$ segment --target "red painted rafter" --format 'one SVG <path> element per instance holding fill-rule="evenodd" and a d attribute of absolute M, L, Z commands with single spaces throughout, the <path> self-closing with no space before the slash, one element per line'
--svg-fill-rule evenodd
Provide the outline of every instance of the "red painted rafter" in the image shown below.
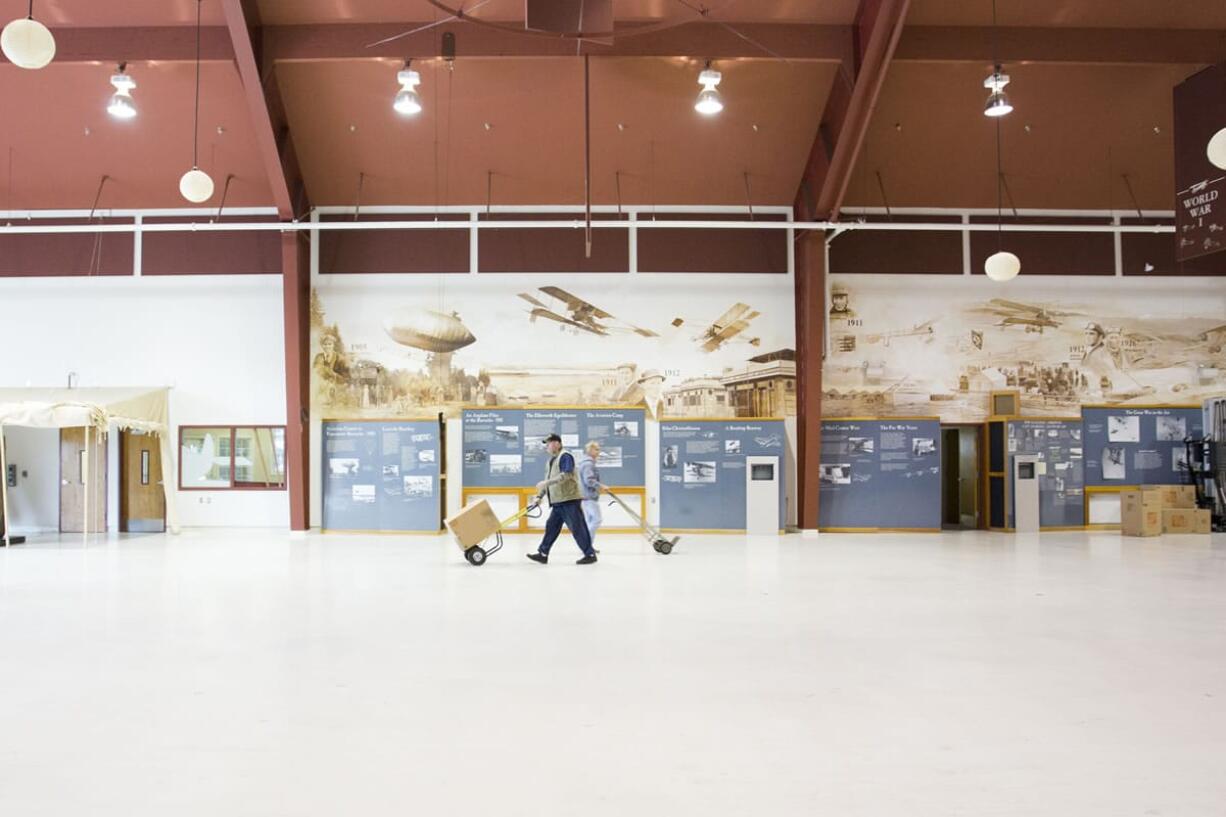
<path fill-rule="evenodd" d="M 854 58 L 851 67 L 846 64 L 836 79 L 823 114 L 796 198 L 797 217 L 803 220 L 836 219 L 891 59 L 900 39 L 910 0 L 862 0 L 853 29 Z"/>
<path fill-rule="evenodd" d="M 262 71 L 262 58 L 256 51 L 259 32 L 258 18 L 252 3 L 241 0 L 222 0 L 223 7 L 236 63 L 244 89 L 255 137 L 279 217 L 285 220 L 293 219 L 302 210 L 296 209 L 295 194 L 302 191 L 301 177 L 275 79 L 270 72 L 266 79 Z"/>

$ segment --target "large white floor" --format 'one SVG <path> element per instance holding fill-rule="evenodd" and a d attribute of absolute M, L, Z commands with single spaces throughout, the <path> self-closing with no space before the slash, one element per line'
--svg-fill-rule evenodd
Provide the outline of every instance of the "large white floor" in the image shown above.
<path fill-rule="evenodd" d="M 470 568 L 446 539 L 291 535 L 278 531 L 191 531 L 177 538 L 158 535 L 97 541 L 49 538 L 0 552 L 0 816 L 373 815 L 762 815 L 1045 815 L 1223 815 L 1226 803 L 1226 538 L 1198 537 L 1125 540 L 1114 534 L 839 536 L 812 538 L 685 537 L 671 557 L 658 556 L 636 537 L 605 537 L 600 565 L 577 568 L 573 544 L 561 541 L 548 568 L 524 560 L 528 540 L 513 541 L 483 568 Z"/>

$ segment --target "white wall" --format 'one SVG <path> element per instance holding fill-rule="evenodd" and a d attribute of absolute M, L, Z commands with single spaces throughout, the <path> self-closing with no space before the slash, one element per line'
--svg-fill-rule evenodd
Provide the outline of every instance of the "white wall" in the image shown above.
<path fill-rule="evenodd" d="M 59 431 L 54 429 L 13 428 L 4 430 L 7 462 L 17 468 L 17 485 L 8 489 L 9 518 L 14 534 L 26 534 L 58 530 L 59 514 Z"/>
<path fill-rule="evenodd" d="M 5 349 L 0 372 L 0 386 L 66 386 L 69 371 L 79 373 L 78 386 L 170 386 L 170 415 L 176 462 L 179 425 L 285 424 L 285 392 L 282 289 L 280 276 L 97 277 L 0 279 L 0 348 Z M 288 494 L 284 491 L 181 492 L 177 502 L 183 526 L 289 526 Z M 58 444 L 31 441 L 21 452 L 24 467 L 58 473 Z M 11 524 L 42 527 L 46 518 L 45 495 Z M 166 470 L 177 486 L 177 466 L 168 463 Z"/>

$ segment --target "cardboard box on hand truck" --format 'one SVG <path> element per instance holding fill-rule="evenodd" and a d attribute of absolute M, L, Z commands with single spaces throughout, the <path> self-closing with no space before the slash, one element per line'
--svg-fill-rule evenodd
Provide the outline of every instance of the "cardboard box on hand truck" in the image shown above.
<path fill-rule="evenodd" d="M 482 499 L 467 505 L 455 514 L 445 520 L 445 525 L 462 549 L 467 550 L 479 544 L 499 530 L 501 524 L 486 499 Z"/>

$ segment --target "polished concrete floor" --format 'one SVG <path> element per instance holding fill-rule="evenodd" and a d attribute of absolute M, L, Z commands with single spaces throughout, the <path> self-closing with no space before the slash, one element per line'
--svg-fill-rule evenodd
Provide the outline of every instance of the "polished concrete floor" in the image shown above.
<path fill-rule="evenodd" d="M 441 538 L 291 536 L 275 531 L 192 531 L 175 538 L 157 535 L 94 541 L 44 539 L 0 553 L 0 815 L 192 816 L 299 815 L 839 815 L 1077 815 L 1223 815 L 1226 804 L 1226 539 L 1203 537 L 1124 540 L 1114 534 L 841 536 L 806 538 L 685 537 L 671 557 L 658 556 L 636 537 L 605 537 L 600 565 L 577 568 L 573 545 L 561 542 L 547 568 L 524 560 L 528 540 L 515 541 L 478 570 Z"/>

